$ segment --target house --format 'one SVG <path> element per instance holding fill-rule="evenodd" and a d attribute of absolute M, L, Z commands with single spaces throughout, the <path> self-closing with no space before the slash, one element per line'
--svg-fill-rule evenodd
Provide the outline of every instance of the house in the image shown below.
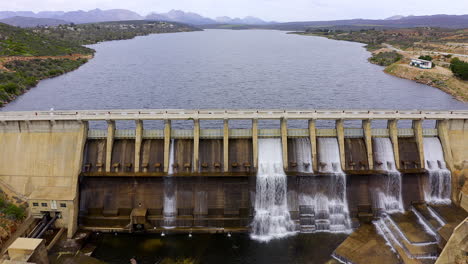
<path fill-rule="evenodd" d="M 432 62 L 427 60 L 417 59 L 411 59 L 410 65 L 413 66 L 418 67 L 424 69 L 431 69 L 432 67 Z"/>

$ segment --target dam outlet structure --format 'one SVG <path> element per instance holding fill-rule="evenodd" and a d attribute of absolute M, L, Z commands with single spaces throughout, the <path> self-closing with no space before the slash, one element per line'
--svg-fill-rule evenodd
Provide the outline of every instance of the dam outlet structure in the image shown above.
<path fill-rule="evenodd" d="M 398 231 L 398 222 L 417 218 L 411 214 L 413 208 L 422 208 L 420 214 L 432 219 L 438 204 L 468 207 L 468 196 L 464 192 L 468 143 L 468 111 L 374 110 L 258 110 L 252 109 L 230 110 L 217 109 L 199 110 L 177 110 L 139 109 L 133 110 L 115 110 L 0 112 L 0 181 L 26 198 L 33 218 L 42 219 L 46 215 L 54 219 L 54 227 L 67 229 L 67 237 L 72 237 L 78 229 L 99 232 L 194 233 L 250 233 L 252 237 L 265 241 L 300 232 L 350 232 L 362 224 L 381 218 L 381 232 L 391 231 L 398 241 L 406 241 Z M 220 121 L 208 129 L 201 128 L 200 122 Z M 264 120 L 277 121 L 270 127 L 261 127 Z M 433 220 L 428 226 L 437 229 L 442 221 Z M 236 120 L 248 120 L 247 125 L 235 126 Z M 182 129 L 174 128 L 173 122 L 184 122 Z M 347 127 L 348 120 L 360 126 Z M 428 243 L 433 243 L 434 237 L 427 236 Z M 402 121 L 412 123 L 411 127 L 404 126 Z M 434 119 L 432 126 L 422 125 Z M 373 121 L 386 124 L 379 127 Z"/>

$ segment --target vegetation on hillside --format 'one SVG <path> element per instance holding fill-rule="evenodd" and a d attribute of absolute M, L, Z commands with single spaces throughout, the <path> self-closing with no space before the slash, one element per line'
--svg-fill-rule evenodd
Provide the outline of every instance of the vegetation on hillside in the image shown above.
<path fill-rule="evenodd" d="M 39 27 L 32 29 L 23 29 L 0 23 L 0 107 L 9 102 L 36 85 L 40 80 L 57 76 L 76 69 L 88 61 L 80 56 L 93 54 L 94 50 L 80 45 L 96 43 L 102 41 L 129 39 L 136 36 L 160 33 L 194 31 L 199 29 L 184 24 L 152 21 L 126 21 L 122 22 L 110 22 L 76 25 L 75 24 L 45 27 Z M 56 56 L 74 57 L 76 59 L 70 59 Z M 73 56 L 66 55 L 79 54 L 78 58 Z"/>
<path fill-rule="evenodd" d="M 44 35 L 65 40 L 82 45 L 88 44 L 92 44 L 104 41 L 130 39 L 139 36 L 160 33 L 196 31 L 201 30 L 197 28 L 183 24 L 172 22 L 148 21 L 121 21 L 117 22 L 107 22 L 75 25 L 75 24 L 54 26 L 48 27 L 39 27 L 34 29 L 34 32 Z"/>
<path fill-rule="evenodd" d="M 418 59 L 430 61 L 434 60 L 433 59 L 430 55 L 422 55 L 421 57 L 420 55 Z"/>
<path fill-rule="evenodd" d="M 35 60 L 19 61 L 19 60 L 10 62 L 3 65 L 10 71 L 0 71 L 0 106 L 1 106 L 25 92 L 32 87 L 36 86 L 39 80 L 54 77 L 73 70 L 87 62 L 87 59 L 79 59 L 75 60 L 67 59 L 48 59 L 44 60 L 38 59 L 34 59 Z"/>
<path fill-rule="evenodd" d="M 33 32 L 30 30 L 20 28 L 0 23 L 0 56 L 57 56 L 73 54 L 93 54 L 93 50 L 68 41 L 49 37 Z"/>
<path fill-rule="evenodd" d="M 465 81 L 468 81 L 468 62 L 461 61 L 459 58 L 455 58 L 451 60 L 450 68 L 454 75 L 459 78 Z"/>
<path fill-rule="evenodd" d="M 1 195 L 0 198 L 0 214 L 11 220 L 22 220 L 25 216 L 25 208 L 16 205 L 7 201 L 3 195 Z"/>
<path fill-rule="evenodd" d="M 458 29 L 430 28 L 427 27 L 423 28 L 391 29 L 365 29 L 353 31 L 354 30 L 342 30 L 331 28 L 310 28 L 304 33 L 322 36 L 333 39 L 351 41 L 365 43 L 371 48 L 378 48 L 381 44 L 386 43 L 396 46 L 403 49 L 422 47 L 426 49 L 432 49 L 430 45 L 423 45 L 426 43 L 431 43 L 460 42 L 468 42 L 468 29 Z"/>
<path fill-rule="evenodd" d="M 382 66 L 388 66 L 402 59 L 403 57 L 402 55 L 394 51 L 390 51 L 392 52 L 382 52 L 374 54 L 373 55 L 369 60 L 372 63 Z"/>
<path fill-rule="evenodd" d="M 13 192 L 2 184 L 0 184 L 0 246 L 4 246 L 6 242 L 17 229 L 26 216 L 27 203 L 25 202 L 24 197 L 19 197 Z"/>

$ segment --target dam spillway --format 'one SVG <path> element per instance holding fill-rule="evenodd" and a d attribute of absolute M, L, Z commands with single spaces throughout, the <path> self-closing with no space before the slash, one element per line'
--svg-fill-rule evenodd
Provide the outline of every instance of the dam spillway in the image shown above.
<path fill-rule="evenodd" d="M 440 140 L 436 137 L 429 137 L 424 139 L 424 153 L 425 161 L 427 168 L 429 176 L 428 183 L 426 184 L 425 197 L 426 201 L 433 203 L 450 203 L 451 175 L 450 171 L 447 169 Z"/>
<path fill-rule="evenodd" d="M 388 213 L 399 211 L 404 211 L 401 191 L 402 185 L 401 173 L 396 168 L 393 147 L 390 138 L 381 137 L 383 138 L 374 138 L 373 143 L 376 168 L 385 171 L 387 175 L 378 175 L 382 178 L 381 185 L 374 189 L 374 199 L 375 203 L 374 207 Z"/>
<path fill-rule="evenodd" d="M 462 111 L 361 111 L 313 110 L 295 111 L 273 110 L 123 110 L 119 111 L 72 111 L 0 113 L 2 147 L 2 179 L 27 196 L 32 194 L 31 207 L 34 215 L 38 217 L 46 210 L 63 214 L 56 224 L 69 228 L 71 233 L 78 228 L 106 231 L 134 231 L 142 229 L 148 232 L 161 232 L 166 228 L 176 231 L 193 232 L 252 232 L 257 202 L 257 191 L 261 158 L 260 140 L 273 139 L 276 146 L 268 151 L 282 162 L 276 162 L 275 173 L 281 175 L 281 194 L 286 193 L 281 213 L 285 220 L 288 214 L 292 223 L 285 221 L 280 225 L 288 231 L 310 232 L 319 231 L 348 232 L 365 215 L 378 215 L 383 211 L 409 208 L 412 202 L 424 201 L 430 170 L 427 159 L 432 159 L 425 148 L 426 138 L 436 138 L 440 143 L 438 160 L 445 163 L 448 170 L 457 170 L 465 156 L 464 150 L 467 113 Z M 62 208 L 35 207 L 38 197 L 43 201 L 64 200 L 71 205 Z M 200 120 L 222 120 L 220 128 L 200 129 Z M 56 154 L 39 155 L 36 141 L 55 149 Z M 271 128 L 260 127 L 259 120 L 279 120 L 279 126 Z M 162 128 L 145 127 L 144 120 L 160 120 L 164 122 Z M 247 127 L 230 127 L 230 120 L 246 120 L 251 124 Z M 118 128 L 117 123 L 128 120 L 135 121 L 134 128 Z M 172 121 L 185 120 L 188 125 L 182 129 L 173 129 Z M 303 127 L 288 127 L 288 120 L 305 120 Z M 456 196 L 460 191 L 460 187 L 452 183 L 448 198 Z M 386 127 L 373 127 L 372 120 L 387 120 Z M 345 120 L 363 122 L 360 127 L 346 127 Z M 399 127 L 398 120 L 411 120 L 412 128 Z M 436 127 L 423 127 L 423 120 L 437 120 Z M 68 193 L 59 199 L 45 194 L 50 193 Z M 322 120 L 331 121 L 335 126 L 319 126 Z M 457 173 L 450 179 L 456 183 L 462 174 Z M 96 129 L 89 124 L 100 121 L 100 128 Z M 378 187 L 383 195 L 373 195 Z M 399 177 L 388 177 L 396 172 L 400 173 Z M 281 164 L 283 173 L 276 167 Z M 14 158 L 22 161 L 20 165 Z"/>
<path fill-rule="evenodd" d="M 254 212 L 254 216 L 252 224 L 252 238 L 262 241 L 268 241 L 274 238 L 281 238 L 290 234 L 294 231 L 294 224 L 290 216 L 287 203 L 287 178 L 283 169 L 283 165 L 281 153 L 281 141 L 278 139 L 259 139 L 259 167 L 256 179 L 256 186 Z"/>

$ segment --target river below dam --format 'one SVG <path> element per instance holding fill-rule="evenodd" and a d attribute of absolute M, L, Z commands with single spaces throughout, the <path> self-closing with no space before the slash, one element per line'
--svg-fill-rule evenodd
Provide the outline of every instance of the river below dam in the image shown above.
<path fill-rule="evenodd" d="M 94 58 L 77 70 L 55 78 L 41 81 L 38 85 L 0 110 L 7 111 L 34 110 L 128 109 L 152 108 L 163 109 L 252 108 L 279 108 L 292 109 L 337 108 L 354 109 L 358 108 L 415 109 L 468 109 L 468 105 L 435 88 L 385 74 L 382 67 L 367 62 L 370 55 L 360 43 L 331 40 L 320 37 L 302 36 L 279 31 L 257 30 L 206 30 L 201 32 L 195 32 L 151 35 L 128 40 L 106 42 L 89 46 L 97 51 Z"/>
<path fill-rule="evenodd" d="M 262 263 L 275 264 L 298 263 L 298 264 L 323 263 L 331 259 L 332 252 L 347 236 L 343 234 L 317 233 L 315 234 L 303 234 L 278 240 L 274 240 L 267 243 L 251 240 L 247 234 L 233 234 L 229 237 L 225 234 L 210 235 L 206 234 L 194 234 L 189 238 L 187 234 L 181 235 L 167 235 L 163 238 L 159 235 L 94 234 L 90 243 L 98 245 L 92 256 L 107 263 L 118 264 L 128 264 L 130 258 L 135 257 L 139 264 L 170 263 L 191 263 L 216 264 L 220 263 L 231 264 L 258 264 Z"/>

